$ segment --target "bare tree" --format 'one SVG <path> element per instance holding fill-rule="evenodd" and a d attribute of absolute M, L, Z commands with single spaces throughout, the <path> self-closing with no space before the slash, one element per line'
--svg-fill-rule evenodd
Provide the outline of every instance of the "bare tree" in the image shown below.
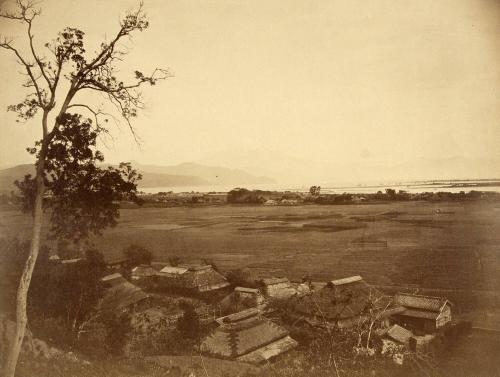
<path fill-rule="evenodd" d="M 13 39 L 2 37 L 0 41 L 0 47 L 13 55 L 24 71 L 25 79 L 22 85 L 29 91 L 23 102 L 7 107 L 17 113 L 19 120 L 26 121 L 38 115 L 41 111 L 41 125 L 42 137 L 39 143 L 36 161 L 36 174 L 34 182 L 33 222 L 30 249 L 18 287 L 16 303 L 16 329 L 4 369 L 4 376 L 13 377 L 25 332 L 27 321 L 26 307 L 28 290 L 40 247 L 43 216 L 43 199 L 46 188 L 46 168 L 47 154 L 56 129 L 63 124 L 60 121 L 70 108 L 78 112 L 85 112 L 95 119 L 95 128 L 102 130 L 105 113 L 102 108 L 95 108 L 88 104 L 73 101 L 80 92 L 91 92 L 103 94 L 107 103 L 111 103 L 136 137 L 131 121 L 143 107 L 140 88 L 145 85 L 152 85 L 170 76 L 168 70 L 156 69 L 149 75 L 135 70 L 135 78 L 128 83 L 117 78 L 117 63 L 122 61 L 127 53 L 120 41 L 148 28 L 148 22 L 141 3 L 137 9 L 127 13 L 120 22 L 118 31 L 111 41 L 102 43 L 94 54 L 87 54 L 84 44 L 84 33 L 80 30 L 68 27 L 58 34 L 57 38 L 44 44 L 45 54 L 39 52 L 34 42 L 33 22 L 42 13 L 31 0 L 17 0 L 12 11 L 6 10 L 0 12 L 2 18 L 22 23 L 25 27 L 28 46 L 26 53 L 14 43 Z M 53 124 L 49 126 L 49 116 L 54 116 Z M 60 104 L 56 103 L 56 95 L 63 99 Z"/>

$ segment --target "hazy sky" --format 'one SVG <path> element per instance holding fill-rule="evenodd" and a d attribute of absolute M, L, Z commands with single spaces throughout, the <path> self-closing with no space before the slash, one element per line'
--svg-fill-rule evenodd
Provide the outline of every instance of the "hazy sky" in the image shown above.
<path fill-rule="evenodd" d="M 132 49 L 123 73 L 138 68 L 169 67 L 175 76 L 162 84 L 145 90 L 147 108 L 135 123 L 143 144 L 139 149 L 126 129 L 113 129 L 115 140 L 104 153 L 109 161 L 136 160 L 145 163 L 167 164 L 204 159 L 224 151 L 271 150 L 302 159 L 327 162 L 385 164 L 422 158 L 444 158 L 454 156 L 499 158 L 500 151 L 500 2 L 492 0 L 434 0 L 320 1 L 268 0 L 212 1 L 146 0 L 145 5 L 152 27 L 126 44 Z M 65 26 L 73 26 L 86 31 L 91 52 L 105 36 L 109 38 L 116 32 L 120 15 L 137 1 L 79 1 L 47 0 L 41 3 L 43 14 L 34 27 L 40 46 Z M 0 112 L 0 167 L 30 160 L 24 150 L 40 132 L 39 120 L 17 125 L 13 113 Z M 12 57 L 0 50 L 1 109 L 21 99 L 19 68 Z M 15 35 L 20 31 L 9 22 L 1 21 L 0 34 Z M 226 166 L 232 166 L 230 152 Z"/>

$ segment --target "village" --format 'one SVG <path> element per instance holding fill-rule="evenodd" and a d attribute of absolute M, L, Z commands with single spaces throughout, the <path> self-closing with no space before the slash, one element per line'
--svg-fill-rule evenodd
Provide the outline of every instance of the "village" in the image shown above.
<path fill-rule="evenodd" d="M 166 263 L 154 262 L 138 264 L 127 271 L 123 269 L 129 261 L 122 259 L 108 265 L 107 274 L 101 278 L 105 290 L 97 310 L 104 312 L 131 314 L 134 338 L 150 336 L 152 331 L 161 331 L 178 326 L 181 319 L 186 316 L 186 301 L 195 314 L 188 326 L 204 328 L 194 350 L 202 357 L 219 359 L 260 366 L 275 362 L 291 351 L 300 348 L 300 339 L 294 339 L 294 328 L 323 332 L 329 334 L 354 333 L 354 353 L 366 357 L 380 357 L 391 361 L 395 368 L 408 364 L 425 371 L 428 366 L 427 356 L 431 349 L 458 330 L 463 330 L 464 323 L 453 319 L 454 304 L 444 297 L 434 297 L 402 292 L 392 296 L 385 294 L 358 275 L 320 282 L 305 277 L 300 281 L 291 281 L 285 276 L 270 276 L 256 279 L 248 273 L 224 276 L 216 267 L 206 263 L 183 263 L 177 260 Z M 53 255 L 50 260 L 58 266 L 77 266 L 81 259 L 63 260 Z"/>

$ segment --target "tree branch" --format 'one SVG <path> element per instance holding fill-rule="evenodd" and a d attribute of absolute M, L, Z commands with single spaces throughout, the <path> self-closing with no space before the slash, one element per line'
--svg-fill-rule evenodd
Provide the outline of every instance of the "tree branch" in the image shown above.
<path fill-rule="evenodd" d="M 20 8 L 22 19 L 28 26 L 27 29 L 27 33 L 29 41 L 30 49 L 34 59 L 38 66 L 42 75 L 46 81 L 48 86 L 52 92 L 53 88 L 52 84 L 50 80 L 46 73 L 43 61 L 40 59 L 35 50 L 33 41 L 34 37 L 32 33 L 32 23 L 35 18 L 36 17 L 41 14 L 41 10 L 34 9 L 35 3 L 30 1 L 24 3 L 20 0 L 18 0 L 17 3 L 19 8 Z M 28 14 L 30 9 L 32 13 L 30 17 Z"/>
<path fill-rule="evenodd" d="M 79 107 L 85 109 L 92 114 L 96 123 L 96 126 L 98 131 L 102 131 L 106 133 L 108 133 L 106 128 L 102 126 L 101 127 L 101 123 L 99 120 L 99 116 L 103 116 L 115 118 L 112 114 L 103 111 L 99 108 L 100 109 L 95 110 L 91 107 L 87 105 L 78 103 L 68 105 L 67 109 Z M 108 120 L 107 118 L 103 121 L 107 122 Z"/>
<path fill-rule="evenodd" d="M 36 91 L 39 103 L 42 108 L 45 106 L 43 93 L 40 88 L 37 81 L 34 76 L 32 69 L 32 64 L 28 63 L 21 55 L 17 49 L 12 45 L 12 41 L 5 38 L 0 43 L 0 48 L 12 51 L 26 69 L 27 73 L 31 80 Z"/>

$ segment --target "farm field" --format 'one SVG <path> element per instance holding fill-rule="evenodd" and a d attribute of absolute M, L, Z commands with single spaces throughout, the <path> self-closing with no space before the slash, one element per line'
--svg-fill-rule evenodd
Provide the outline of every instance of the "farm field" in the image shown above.
<path fill-rule="evenodd" d="M 213 261 L 222 271 L 247 267 L 257 276 L 286 276 L 292 279 L 299 279 L 305 275 L 324 281 L 356 274 L 362 275 L 367 282 L 394 290 L 420 287 L 425 294 L 441 290 L 461 300 L 467 298 L 472 307 L 495 302 L 500 288 L 500 203 L 482 202 L 393 202 L 389 203 L 353 205 L 312 205 L 276 207 L 233 205 L 202 207 L 150 208 L 121 209 L 120 225 L 91 240 L 109 260 L 120 258 L 123 249 L 133 243 L 141 245 L 151 250 L 156 261 L 167 261 L 173 256 L 191 260 L 206 259 Z M 1 210 L 0 215 L 0 234 L 27 237 L 29 233 L 29 218 L 15 210 Z"/>

